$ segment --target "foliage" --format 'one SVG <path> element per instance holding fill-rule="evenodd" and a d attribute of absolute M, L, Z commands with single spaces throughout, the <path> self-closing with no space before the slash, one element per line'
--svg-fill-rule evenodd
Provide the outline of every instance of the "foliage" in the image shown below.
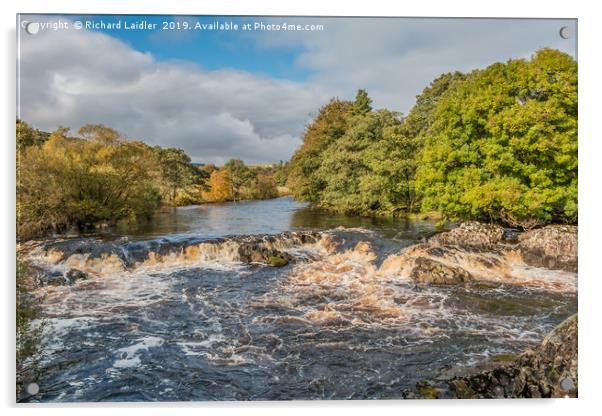
<path fill-rule="evenodd" d="M 357 92 L 355 100 L 352 105 L 350 110 L 350 114 L 354 116 L 363 116 L 369 113 L 372 109 L 371 104 L 372 104 L 372 100 L 368 95 L 367 91 L 361 89 Z"/>
<path fill-rule="evenodd" d="M 347 128 L 350 110 L 352 103 L 347 101 L 341 101 L 334 99 L 320 109 L 315 119 L 306 129 L 301 146 L 292 157 L 289 163 L 287 185 L 291 190 L 294 197 L 298 200 L 316 203 L 322 200 L 321 194 L 325 186 L 324 182 L 317 174 L 317 170 L 322 164 L 324 151 L 333 143 L 343 136 Z"/>
<path fill-rule="evenodd" d="M 214 202 L 229 201 L 232 199 L 231 194 L 231 188 L 229 183 L 229 179 L 225 170 L 216 169 L 211 172 L 208 185 L 208 190 L 202 192 L 202 196 L 203 200 L 210 202 Z"/>
<path fill-rule="evenodd" d="M 414 210 L 415 198 L 412 188 L 412 180 L 415 167 L 415 153 L 418 149 L 414 139 L 403 133 L 400 114 L 386 110 L 372 110 L 370 106 L 371 100 L 364 90 L 359 90 L 355 102 L 347 103 L 334 100 L 324 107 L 307 130 L 301 147 L 292 158 L 289 167 L 289 184 L 295 198 L 312 202 L 315 206 L 333 211 L 359 215 L 395 215 L 401 211 Z"/>
<path fill-rule="evenodd" d="M 266 173 L 258 173 L 253 181 L 251 189 L 252 193 L 252 199 L 257 199 L 261 200 L 274 198 L 278 197 L 277 185 L 274 176 Z"/>
<path fill-rule="evenodd" d="M 285 187 L 287 182 L 289 164 L 288 162 L 284 163 L 283 161 L 280 161 L 276 167 L 275 166 L 273 175 L 276 186 Z"/>
<path fill-rule="evenodd" d="M 416 102 L 408 114 L 403 121 L 403 130 L 406 135 L 410 137 L 417 138 L 422 141 L 424 134 L 432 124 L 434 111 L 439 100 L 450 87 L 465 79 L 466 75 L 460 72 L 443 74 L 431 82 L 416 98 Z"/>
<path fill-rule="evenodd" d="M 20 239 L 29 238 L 51 231 L 62 231 L 72 226 L 84 228 L 121 221 L 132 221 L 142 217 L 150 217 L 166 198 L 162 197 L 165 189 L 178 189 L 189 185 L 198 170 L 189 163 L 189 159 L 177 149 L 156 150 L 141 142 L 126 140 L 113 130 L 99 125 L 84 126 L 79 132 L 80 138 L 69 137 L 67 128 L 59 128 L 42 141 L 29 140 L 33 130 L 19 120 L 16 127 L 21 134 L 21 146 L 18 150 L 17 181 L 17 232 Z M 174 197 L 169 202 L 174 203 Z"/>
<path fill-rule="evenodd" d="M 27 268 L 17 254 L 16 265 L 16 352 L 17 398 L 23 393 L 22 389 L 23 385 L 27 380 L 34 379 L 43 352 L 41 343 L 44 326 L 44 321 L 40 319 L 40 314 L 37 300 L 29 293 L 32 285 L 27 270 Z"/>
<path fill-rule="evenodd" d="M 245 164 L 241 159 L 231 159 L 224 165 L 224 169 L 227 175 L 230 192 L 233 201 L 244 199 L 243 192 L 247 192 L 254 178 L 253 172 Z"/>
<path fill-rule="evenodd" d="M 211 174 L 206 189 L 202 193 L 203 200 L 210 202 L 234 201 L 254 199 L 267 199 L 274 198 L 279 196 L 277 189 L 276 174 L 279 168 L 270 166 L 247 166 L 241 159 L 232 159 L 225 164 L 221 169 L 214 166 L 210 168 Z"/>
<path fill-rule="evenodd" d="M 31 128 L 28 124 L 18 119 L 17 118 L 16 125 L 17 158 L 19 156 L 21 151 L 28 146 L 37 145 L 41 145 L 48 138 L 49 134 L 36 129 Z"/>
<path fill-rule="evenodd" d="M 164 195 L 165 199 L 169 200 L 172 205 L 182 205 L 181 201 L 192 202 L 199 202 L 192 193 L 200 194 L 200 190 L 194 186 L 199 185 L 201 181 L 209 176 L 205 171 L 200 170 L 191 164 L 191 159 L 182 149 L 174 148 L 162 148 L 156 145 L 153 149 L 156 154 L 159 164 L 163 181 Z M 178 202 L 178 191 L 182 190 L 182 194 Z"/>
<path fill-rule="evenodd" d="M 455 72 L 441 75 L 422 91 L 410 113 L 402 120 L 399 114 L 386 110 L 372 110 L 370 98 L 364 90 L 359 90 L 354 103 L 333 100 L 323 107 L 305 132 L 302 145 L 289 161 L 287 183 L 296 199 L 310 202 L 313 206 L 356 215 L 400 215 L 417 211 L 442 213 L 447 219 L 476 219 L 489 220 L 526 228 L 553 221 L 572 222 L 577 221 L 577 64 L 571 57 L 559 51 L 543 48 L 529 60 L 512 60 L 466 74 Z"/>
<path fill-rule="evenodd" d="M 109 127 L 99 124 L 87 124 L 78 129 L 78 136 L 85 140 L 94 141 L 101 144 L 109 146 L 112 145 L 116 145 L 119 141 L 124 139 L 117 131 Z"/>
<path fill-rule="evenodd" d="M 494 64 L 483 70 L 477 70 L 468 75 L 464 81 L 456 83 L 438 103 L 427 133 L 417 181 L 424 194 L 423 210 L 439 210 L 449 218 L 477 218 L 498 221 L 526 228 L 552 221 L 574 222 L 577 218 L 577 64 L 569 55 L 551 49 L 541 49 L 528 61 L 523 59 Z"/>

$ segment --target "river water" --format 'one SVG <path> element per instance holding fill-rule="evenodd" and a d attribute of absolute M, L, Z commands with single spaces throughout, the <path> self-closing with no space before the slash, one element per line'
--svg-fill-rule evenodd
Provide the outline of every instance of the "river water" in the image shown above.
<path fill-rule="evenodd" d="M 41 364 L 40 393 L 26 401 L 153 401 L 337 399 L 400 399 L 402 390 L 414 387 L 419 380 L 441 380 L 481 361 L 504 354 L 514 354 L 541 341 L 546 332 L 577 310 L 576 292 L 502 283 L 447 287 L 421 286 L 378 272 L 385 258 L 439 231 L 432 222 L 357 218 L 315 212 L 289 198 L 185 207 L 158 214 L 153 223 L 106 233 L 63 237 L 43 242 L 30 253 L 30 260 L 50 274 L 64 273 L 74 268 L 88 272 L 88 278 L 69 285 L 47 286 L 38 291 L 46 318 L 45 356 Z M 241 243 L 258 239 L 289 254 L 295 260 L 281 268 L 241 261 L 236 252 Z M 311 238 L 302 237 L 306 231 L 319 232 Z M 543 270 L 530 270 L 530 274 L 548 273 Z"/>

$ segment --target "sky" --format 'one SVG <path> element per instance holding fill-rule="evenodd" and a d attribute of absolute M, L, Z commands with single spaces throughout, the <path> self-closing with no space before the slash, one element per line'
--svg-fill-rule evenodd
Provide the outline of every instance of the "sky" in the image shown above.
<path fill-rule="evenodd" d="M 99 123 L 112 127 L 131 139 L 142 140 L 150 144 L 184 149 L 194 162 L 222 164 L 232 158 L 240 158 L 249 164 L 286 161 L 299 146 L 304 129 L 320 108 L 332 98 L 353 99 L 358 89 L 367 89 L 375 108 L 386 108 L 407 114 L 419 93 L 440 74 L 452 71 L 469 71 L 508 59 L 529 58 L 538 48 L 551 47 L 567 52 L 576 58 L 576 20 L 540 19 L 339 18 L 301 17 L 134 16 L 20 15 L 18 22 L 18 117 L 39 129 L 51 131 L 60 126 L 71 127 L 73 132 L 86 123 Z M 266 30 L 271 25 L 322 25 L 315 30 Z M 207 25 L 215 23 L 237 25 L 238 30 L 209 30 Z M 242 30 L 242 26 L 263 24 L 264 29 Z M 156 25 L 156 29 L 134 29 L 136 24 Z M 561 27 L 567 27 L 568 40 L 559 35 Z M 82 22 L 82 29 L 76 29 L 76 22 Z"/>

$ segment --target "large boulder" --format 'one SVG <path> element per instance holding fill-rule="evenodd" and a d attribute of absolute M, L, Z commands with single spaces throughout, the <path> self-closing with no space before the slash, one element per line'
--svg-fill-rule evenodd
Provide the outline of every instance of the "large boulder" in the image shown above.
<path fill-rule="evenodd" d="M 466 247 L 491 248 L 501 241 L 504 235 L 504 230 L 501 226 L 493 224 L 486 224 L 478 222 L 464 222 L 458 227 L 446 232 L 438 234 L 428 240 L 431 243 L 442 245 L 453 245 Z"/>
<path fill-rule="evenodd" d="M 410 273 L 410 276 L 413 281 L 417 283 L 421 283 L 439 285 L 451 285 L 464 283 L 473 280 L 472 275 L 461 267 L 443 264 L 442 262 L 426 257 L 417 257 L 415 261 Z"/>
<path fill-rule="evenodd" d="M 525 232 L 519 236 L 519 250 L 524 262 L 532 266 L 576 272 L 578 268 L 578 233 L 577 226 L 565 225 L 549 225 L 542 228 Z"/>
<path fill-rule="evenodd" d="M 292 256 L 287 253 L 286 252 L 266 247 L 264 244 L 252 242 L 254 243 L 244 243 L 239 246 L 238 251 L 241 261 L 248 263 L 261 263 L 270 265 L 276 267 L 281 267 L 286 265 L 293 260 Z"/>
<path fill-rule="evenodd" d="M 566 320 L 557 327 L 534 349 L 529 349 L 510 362 L 468 375 L 451 379 L 449 385 L 456 398 L 530 398 L 553 397 L 578 397 L 578 323 L 577 314 Z"/>

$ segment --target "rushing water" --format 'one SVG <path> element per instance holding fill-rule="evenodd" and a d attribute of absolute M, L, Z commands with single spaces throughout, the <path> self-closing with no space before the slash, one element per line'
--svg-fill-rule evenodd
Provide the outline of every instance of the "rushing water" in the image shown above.
<path fill-rule="evenodd" d="M 243 400 L 401 398 L 401 390 L 414 387 L 417 381 L 443 379 L 463 368 L 499 354 L 516 353 L 540 340 L 551 328 L 576 311 L 576 293 L 520 285 L 492 284 L 447 287 L 419 286 L 383 273 L 380 268 L 385 258 L 437 231 L 432 222 L 370 219 L 330 215 L 310 210 L 286 197 L 273 200 L 186 207 L 159 214 L 153 223 L 112 233 L 56 239 L 32 251 L 31 259 L 48 272 L 64 273 L 73 267 L 88 272 L 89 278 L 70 285 L 48 286 L 39 290 L 47 320 L 46 351 L 39 383 L 42 392 L 28 400 L 43 401 Z M 288 253 L 297 260 L 282 268 L 241 261 L 236 252 L 242 241 L 254 241 L 252 236 Z M 314 240 L 288 235 L 265 240 L 267 235 L 306 230 L 321 231 Z"/>

